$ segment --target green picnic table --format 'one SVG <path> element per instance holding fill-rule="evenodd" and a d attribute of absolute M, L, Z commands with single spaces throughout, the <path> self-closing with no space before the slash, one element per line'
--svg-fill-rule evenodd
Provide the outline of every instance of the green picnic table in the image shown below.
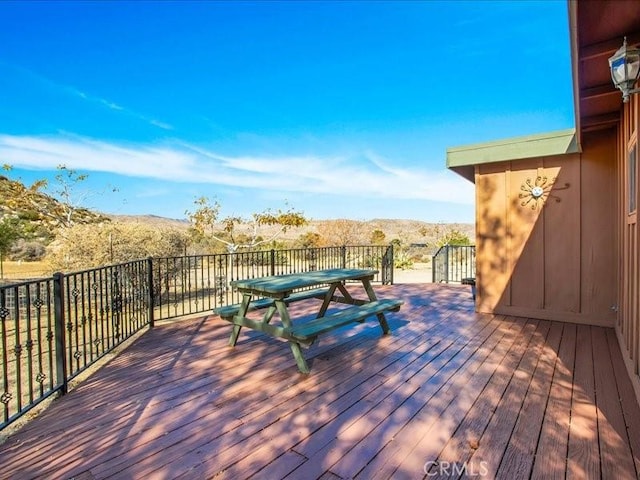
<path fill-rule="evenodd" d="M 339 268 L 291 274 L 232 281 L 231 285 L 244 295 L 241 303 L 217 308 L 213 311 L 234 325 L 229 340 L 229 346 L 235 346 L 242 327 L 248 327 L 288 341 L 300 372 L 309 374 L 310 370 L 302 353 L 301 347 L 308 347 L 322 334 L 345 325 L 363 321 L 368 317 L 376 316 L 384 334 L 391 332 L 383 312 L 398 311 L 404 301 L 396 299 L 386 299 L 378 300 L 371 283 L 378 271 L 370 269 L 347 269 Z M 311 298 L 317 298 L 323 300 L 315 319 L 305 322 L 293 322 L 289 314 L 288 306 L 292 303 Z M 344 285 L 346 281 L 361 282 L 367 295 L 366 299 L 354 298 Z M 332 302 L 342 303 L 352 305 L 327 315 L 327 311 Z M 267 308 L 261 320 L 246 317 L 250 311 Z M 281 325 L 270 323 L 276 311 L 280 316 Z"/>

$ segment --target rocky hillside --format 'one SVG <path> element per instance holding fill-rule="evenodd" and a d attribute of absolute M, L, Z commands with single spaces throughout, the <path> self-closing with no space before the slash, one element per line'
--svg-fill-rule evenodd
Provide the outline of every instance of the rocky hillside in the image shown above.
<path fill-rule="evenodd" d="M 13 218 L 18 220 L 22 228 L 23 238 L 50 240 L 54 238 L 57 229 L 67 221 L 68 209 L 65 205 L 48 195 L 36 189 L 25 187 L 22 183 L 0 176 L 0 218 Z M 457 231 L 474 241 L 474 226 L 470 224 L 438 224 L 406 219 L 373 219 L 360 222 L 358 243 L 365 243 L 369 241 L 373 232 L 377 230 L 383 232 L 385 241 L 400 240 L 403 245 L 408 246 L 412 244 L 433 246 L 446 232 Z M 141 223 L 161 228 L 169 228 L 188 229 L 190 223 L 184 219 L 172 219 L 150 215 L 105 215 L 85 209 L 73 209 L 72 218 L 73 224 L 83 224 L 110 221 Z M 308 233 L 326 234 L 332 229 L 326 225 L 331 222 L 340 222 L 340 220 L 311 220 L 305 227 L 293 228 L 277 238 L 282 241 L 292 241 Z M 280 228 L 275 227 L 264 227 L 263 236 L 268 238 Z"/>
<path fill-rule="evenodd" d="M 28 188 L 20 182 L 11 180 L 0 175 L 0 219 L 10 218 L 16 220 L 26 236 L 33 238 L 52 238 L 59 227 L 66 224 L 69 216 L 69 208 L 57 200 L 35 188 Z M 108 217 L 83 208 L 73 210 L 71 217 L 72 223 L 92 223 L 108 221 Z"/>

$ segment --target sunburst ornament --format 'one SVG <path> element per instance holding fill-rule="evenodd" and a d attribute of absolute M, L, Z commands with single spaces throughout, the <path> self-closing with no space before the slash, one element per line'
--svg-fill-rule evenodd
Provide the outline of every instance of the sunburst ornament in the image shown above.
<path fill-rule="evenodd" d="M 569 187 L 569 183 L 565 183 L 564 187 L 554 188 L 556 177 L 555 177 L 550 180 L 545 176 L 537 176 L 535 180 L 527 179 L 525 183 L 521 187 L 522 193 L 519 194 L 522 206 L 529 206 L 533 210 L 537 209 L 539 205 L 543 205 L 549 197 L 553 198 L 558 202 L 562 201 L 559 197 L 551 194 L 552 189 L 553 190 L 565 189 Z"/>

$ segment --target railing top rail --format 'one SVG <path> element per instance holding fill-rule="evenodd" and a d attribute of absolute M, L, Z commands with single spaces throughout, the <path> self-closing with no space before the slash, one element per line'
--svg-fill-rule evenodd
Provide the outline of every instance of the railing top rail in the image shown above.
<path fill-rule="evenodd" d="M 22 281 L 18 282 L 13 282 L 5 284 L 0 283 L 0 290 L 7 289 L 12 288 L 10 289 L 25 287 L 34 284 L 50 282 L 52 281 L 52 277 L 39 277 L 41 278 L 36 278 Z"/>

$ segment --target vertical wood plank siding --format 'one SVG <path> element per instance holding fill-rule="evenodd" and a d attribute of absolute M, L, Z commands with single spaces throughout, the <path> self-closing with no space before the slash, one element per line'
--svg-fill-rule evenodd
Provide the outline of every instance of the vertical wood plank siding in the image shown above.
<path fill-rule="evenodd" d="M 636 396 L 640 400 L 640 260 L 640 247 L 638 241 L 639 233 L 637 208 L 640 200 L 638 193 L 638 156 L 640 152 L 638 148 L 638 118 L 640 95 L 633 95 L 622 110 L 620 127 L 618 131 L 617 152 L 617 183 L 616 187 L 617 197 L 617 239 L 620 252 L 618 266 L 619 270 L 618 283 L 619 287 L 618 316 L 616 324 L 616 331 L 623 356 L 635 390 Z M 636 160 L 635 177 L 635 198 L 636 212 L 629 212 L 629 204 L 631 195 L 628 162 L 631 149 L 635 149 Z"/>
<path fill-rule="evenodd" d="M 480 312 L 497 313 L 612 327 L 615 322 L 617 256 L 615 235 L 616 199 L 611 193 L 615 188 L 616 177 L 615 154 L 615 130 L 587 133 L 583 138 L 583 152 L 476 165 L 477 214 L 477 307 Z M 521 198 L 529 189 L 527 182 L 534 184 L 537 178 L 547 179 L 545 201 Z"/>

